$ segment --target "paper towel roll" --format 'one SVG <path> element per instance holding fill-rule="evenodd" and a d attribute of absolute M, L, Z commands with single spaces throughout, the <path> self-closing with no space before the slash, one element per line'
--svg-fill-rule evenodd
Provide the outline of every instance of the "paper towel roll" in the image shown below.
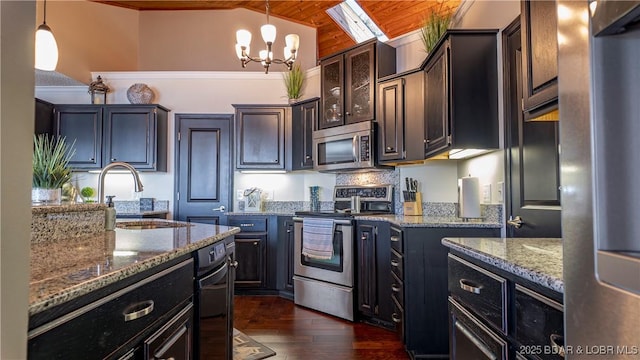
<path fill-rule="evenodd" d="M 481 218 L 480 201 L 480 196 L 479 179 L 476 177 L 464 177 L 459 179 L 458 180 L 458 189 L 460 213 L 460 218 Z"/>

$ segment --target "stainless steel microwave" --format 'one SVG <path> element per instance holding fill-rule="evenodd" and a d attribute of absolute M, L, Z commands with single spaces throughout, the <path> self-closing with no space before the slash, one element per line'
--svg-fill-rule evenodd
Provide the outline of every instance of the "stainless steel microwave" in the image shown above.
<path fill-rule="evenodd" d="M 356 123 L 320 130 L 314 131 L 313 136 L 313 148 L 314 170 L 323 172 L 362 171 L 380 168 L 376 166 L 375 127 L 375 123 L 370 121 Z"/>

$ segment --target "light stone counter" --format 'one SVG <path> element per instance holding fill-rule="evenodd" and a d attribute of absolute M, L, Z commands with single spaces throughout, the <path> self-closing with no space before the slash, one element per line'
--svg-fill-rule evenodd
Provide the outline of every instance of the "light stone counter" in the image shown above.
<path fill-rule="evenodd" d="M 562 258 L 562 241 L 558 238 L 443 238 L 442 244 L 452 249 L 523 278 L 561 293 L 564 292 Z"/>
<path fill-rule="evenodd" d="M 45 242 L 32 242 L 30 258 L 31 267 L 29 303 L 29 315 L 35 314 L 93 291 L 201 248 L 239 232 L 240 228 L 214 225 L 181 223 L 188 225 L 183 227 L 137 230 L 117 229 L 113 231 L 106 231 L 82 237 L 53 238 Z M 135 220 L 126 218 L 126 222 L 137 221 L 147 223 L 155 220 L 145 219 Z"/>

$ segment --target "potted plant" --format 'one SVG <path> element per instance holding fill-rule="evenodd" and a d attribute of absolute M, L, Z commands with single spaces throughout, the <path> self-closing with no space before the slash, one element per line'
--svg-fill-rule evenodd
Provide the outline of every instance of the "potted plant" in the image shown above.
<path fill-rule="evenodd" d="M 434 11 L 425 19 L 420 33 L 421 37 L 424 47 L 425 52 L 430 53 L 433 48 L 446 31 L 448 27 L 451 20 L 451 15 L 449 14 L 444 15 Z"/>
<path fill-rule="evenodd" d="M 72 170 L 68 163 L 74 153 L 73 146 L 68 144 L 63 136 L 51 137 L 47 134 L 34 135 L 33 169 L 32 188 L 32 202 L 36 204 L 60 204 L 63 185 L 71 180 Z"/>
<path fill-rule="evenodd" d="M 288 72 L 283 73 L 283 79 L 286 87 L 289 103 L 293 103 L 297 101 L 302 95 L 302 89 L 304 85 L 305 79 L 305 74 L 302 70 L 299 64 L 294 64 L 291 70 Z"/>

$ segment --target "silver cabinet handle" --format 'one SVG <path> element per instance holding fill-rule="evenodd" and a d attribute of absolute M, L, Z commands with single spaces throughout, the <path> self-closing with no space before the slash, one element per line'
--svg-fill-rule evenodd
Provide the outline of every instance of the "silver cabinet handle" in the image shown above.
<path fill-rule="evenodd" d="M 516 228 L 519 228 L 525 223 L 521 220 L 523 219 L 519 216 L 514 217 L 516 218 L 512 218 L 510 215 L 509 221 L 508 219 L 507 224 Z"/>
<path fill-rule="evenodd" d="M 390 241 L 395 242 L 399 242 L 399 237 L 397 236 L 391 236 L 390 239 Z"/>
<path fill-rule="evenodd" d="M 219 211 L 223 213 L 224 213 L 226 209 L 224 205 L 222 205 L 217 208 L 213 208 L 212 211 Z"/>
<path fill-rule="evenodd" d="M 252 223 L 241 223 L 240 226 L 243 227 L 252 227 L 255 225 Z"/>
<path fill-rule="evenodd" d="M 392 316 L 392 321 L 395 323 L 401 323 L 402 321 L 402 319 L 395 313 L 393 313 Z"/>
<path fill-rule="evenodd" d="M 148 300 L 138 303 L 134 304 L 128 307 L 123 314 L 124 316 L 124 321 L 126 322 L 138 319 L 150 314 L 154 309 L 154 300 Z M 130 312 L 125 312 L 129 310 L 134 310 Z M 140 309 L 141 305 L 144 307 Z"/>
<path fill-rule="evenodd" d="M 477 285 L 471 281 L 466 279 L 461 279 L 459 280 L 460 288 L 468 292 L 476 294 L 480 294 L 482 287 L 481 285 Z"/>
<path fill-rule="evenodd" d="M 392 284 L 391 287 L 392 291 L 397 293 L 400 292 L 400 287 L 395 284 Z"/>
<path fill-rule="evenodd" d="M 231 259 L 229 265 L 232 268 L 237 268 L 238 266 L 238 262 L 235 260 L 231 261 Z"/>
<path fill-rule="evenodd" d="M 399 263 L 395 260 L 391 260 L 391 265 L 394 267 L 399 267 Z"/>
<path fill-rule="evenodd" d="M 553 349 L 554 353 L 557 353 L 560 357 L 564 358 L 565 356 L 564 340 L 562 335 L 555 334 L 551 334 L 550 337 L 550 342 Z M 562 345 L 558 344 L 562 342 Z"/>

